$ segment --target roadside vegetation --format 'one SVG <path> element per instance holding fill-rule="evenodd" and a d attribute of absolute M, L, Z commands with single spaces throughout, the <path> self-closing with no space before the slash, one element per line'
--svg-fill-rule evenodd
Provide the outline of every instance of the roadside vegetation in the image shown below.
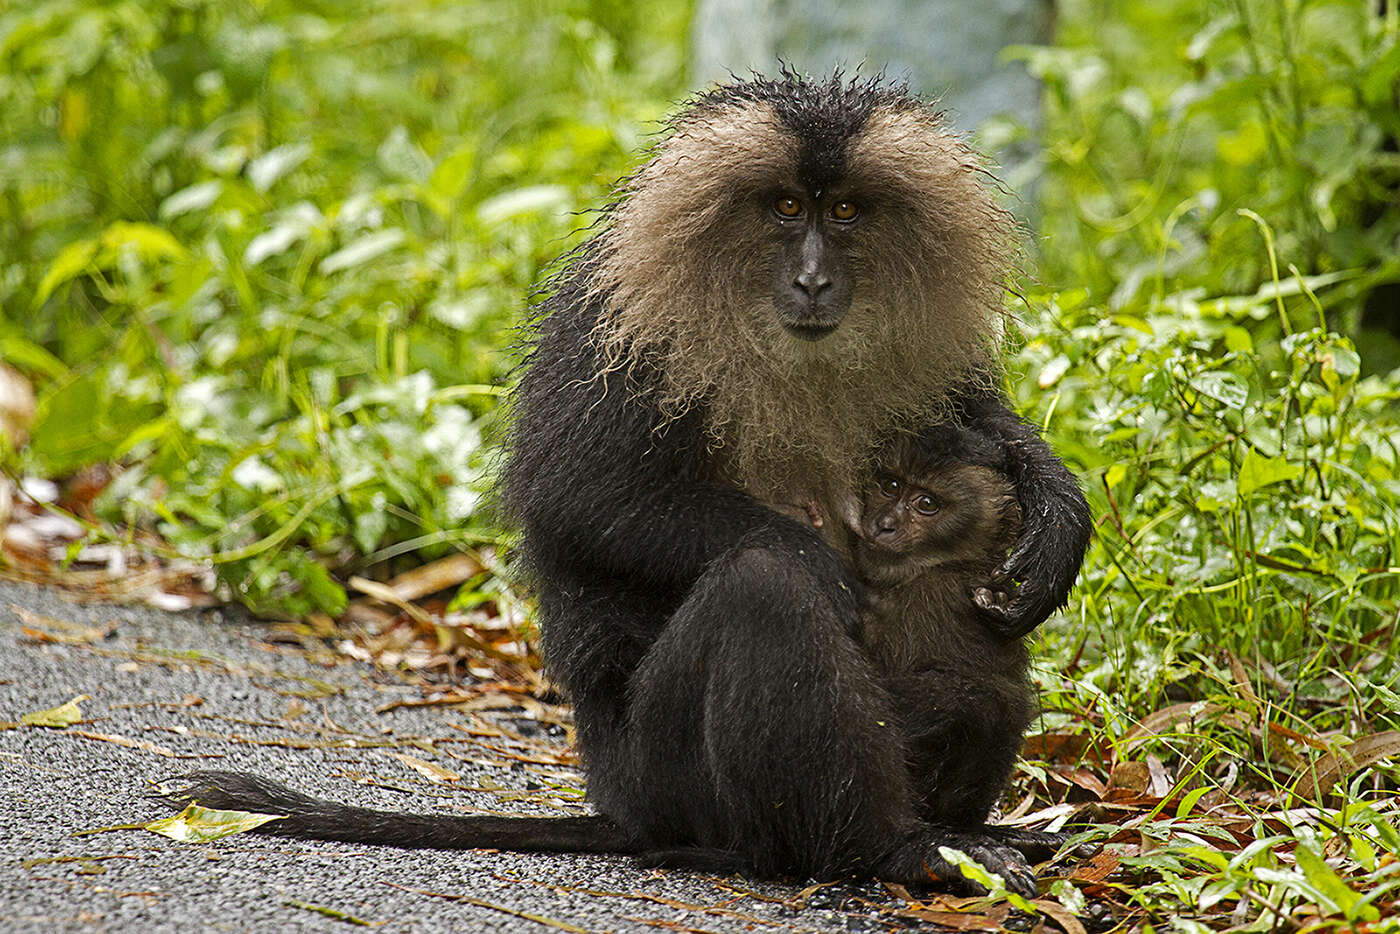
<path fill-rule="evenodd" d="M 432 685 L 470 673 L 539 686 L 526 601 L 508 587 L 509 537 L 492 518 L 490 482 L 517 323 L 532 285 L 573 239 L 685 86 L 686 3 L 488 0 L 467 4 L 38 0 L 0 13 L 0 378 L 32 386 L 38 405 L 0 401 L 8 534 L 0 572 L 129 599 L 237 600 L 309 640 L 352 636 L 351 651 Z M 988 140 L 1030 135 L 1043 151 L 1028 208 L 1038 230 L 1008 380 L 1013 396 L 1082 477 L 1099 524 L 1072 606 L 1045 629 L 1037 673 L 1045 712 L 1008 810 L 1013 817 L 1094 823 L 1104 851 L 1054 882 L 1037 914 L 1066 930 L 1398 929 L 1400 882 L 1400 262 L 1400 11 L 1357 0 L 1167 0 L 1149 5 L 1063 0 L 1056 47 L 1015 51 L 1045 83 L 1043 127 L 990 126 Z M 903 900 L 896 909 L 946 923 L 997 926 L 1015 906 L 1006 898 Z"/>

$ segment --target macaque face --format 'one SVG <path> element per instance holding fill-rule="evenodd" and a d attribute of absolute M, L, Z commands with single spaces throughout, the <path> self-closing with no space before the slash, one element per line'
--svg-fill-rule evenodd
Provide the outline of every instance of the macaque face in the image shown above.
<path fill-rule="evenodd" d="M 931 567 L 984 557 L 1002 537 L 1002 509 L 1007 483 L 990 470 L 963 464 L 943 463 L 920 474 L 889 470 L 878 472 L 862 493 L 860 517 L 855 524 L 854 560 L 859 571 L 875 586 L 889 586 L 906 580 Z"/>
<path fill-rule="evenodd" d="M 900 555 L 910 554 L 920 545 L 932 538 L 942 537 L 947 520 L 946 503 L 933 491 L 909 478 L 887 473 L 877 476 L 865 493 L 860 525 L 860 536 L 868 546 Z"/>

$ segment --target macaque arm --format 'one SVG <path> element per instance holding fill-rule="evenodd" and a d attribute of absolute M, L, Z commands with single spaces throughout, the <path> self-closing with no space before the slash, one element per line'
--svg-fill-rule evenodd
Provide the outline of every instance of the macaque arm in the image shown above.
<path fill-rule="evenodd" d="M 1014 484 L 1023 517 L 1023 530 L 1012 550 L 984 587 L 975 589 L 974 596 L 987 622 L 1006 637 L 1018 637 L 1031 631 L 1057 609 L 1065 605 L 1085 554 L 1092 529 L 1088 505 L 1075 477 L 1034 428 L 1011 411 L 1000 397 L 990 393 L 980 393 L 960 399 L 965 426 L 1000 441 L 1006 457 L 1005 471 Z"/>

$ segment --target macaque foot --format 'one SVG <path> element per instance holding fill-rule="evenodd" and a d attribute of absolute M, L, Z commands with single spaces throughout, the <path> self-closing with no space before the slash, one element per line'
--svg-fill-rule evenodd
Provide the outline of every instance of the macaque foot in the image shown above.
<path fill-rule="evenodd" d="M 1048 832 L 998 825 L 988 825 L 984 829 L 987 834 L 1003 844 L 1019 851 L 1033 864 L 1051 859 L 1060 851 L 1074 834 L 1067 831 Z M 1071 849 L 1067 855 L 1079 858 L 1088 858 L 1099 848 L 1092 843 L 1082 843 Z"/>
<path fill-rule="evenodd" d="M 924 832 L 888 856 L 876 874 L 882 880 L 908 885 L 925 887 L 933 884 L 958 892 L 982 895 L 984 888 L 964 876 L 959 868 L 941 855 L 940 848 L 945 847 L 960 851 L 992 873 L 1000 876 L 1008 890 L 1027 898 L 1034 898 L 1038 895 L 1036 875 L 1027 859 L 1017 847 L 1008 844 L 997 836 L 982 829 L 974 831 L 953 831 L 937 829 Z"/>

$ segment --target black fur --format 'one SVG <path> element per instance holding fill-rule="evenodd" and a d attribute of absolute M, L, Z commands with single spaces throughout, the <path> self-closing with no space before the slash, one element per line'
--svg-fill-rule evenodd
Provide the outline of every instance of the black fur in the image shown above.
<path fill-rule="evenodd" d="M 881 74 L 865 79 L 847 80 L 838 71 L 827 80 L 815 81 L 786 68 L 777 79 L 762 78 L 720 86 L 693 99 L 686 110 L 693 113 L 741 102 L 766 103 L 800 141 L 798 161 L 798 180 L 812 192 L 826 191 L 844 176 L 845 144 L 860 132 L 871 115 L 878 110 L 901 110 L 924 107 L 903 84 L 887 81 Z"/>
<path fill-rule="evenodd" d="M 695 414 L 669 424 L 645 402 L 647 373 L 597 375 L 603 368 L 589 339 L 597 311 L 566 286 L 551 302 L 519 391 L 506 488 L 508 504 L 525 531 L 524 557 L 538 587 L 544 647 L 551 671 L 573 698 L 593 803 L 655 850 L 691 846 L 732 851 L 762 874 L 790 873 L 826 877 L 859 872 L 911 883 L 952 872 L 936 851 L 939 845 L 964 845 L 1024 892 L 1034 880 L 1015 844 L 979 831 L 986 812 L 963 811 L 959 830 L 921 821 L 914 801 L 928 790 L 909 787 L 890 688 L 850 635 L 858 629 L 860 583 L 814 531 L 709 478 L 708 447 Z M 1012 637 L 1030 630 L 1065 600 L 1088 540 L 1088 511 L 1076 482 L 1036 433 L 993 396 L 970 393 L 959 402 L 964 420 L 1016 482 L 1027 529 L 1005 573 L 1025 581 L 990 618 Z M 978 748 L 951 750 L 982 783 L 984 805 L 998 795 L 1006 770 L 1000 762 L 990 769 Z"/>
<path fill-rule="evenodd" d="M 1008 409 L 1003 399 L 983 391 L 966 393 L 959 402 L 964 425 L 1002 445 L 1005 462 L 1000 468 L 1014 483 L 1024 519 L 1021 537 L 978 600 L 986 621 L 1005 637 L 1018 637 L 1027 634 L 1066 603 L 1090 540 L 1092 525 L 1087 502 L 1076 480 L 1035 429 Z"/>
<path fill-rule="evenodd" d="M 489 816 L 462 816 L 415 814 L 353 807 L 317 799 L 274 781 L 250 774 L 217 770 L 202 770 L 179 776 L 180 786 L 151 795 L 180 808 L 194 801 L 203 807 L 287 816 L 260 826 L 258 832 L 269 835 L 385 845 L 414 849 L 447 848 L 497 848 L 560 852 L 638 852 L 637 843 L 610 820 L 597 816 L 524 820 Z"/>

